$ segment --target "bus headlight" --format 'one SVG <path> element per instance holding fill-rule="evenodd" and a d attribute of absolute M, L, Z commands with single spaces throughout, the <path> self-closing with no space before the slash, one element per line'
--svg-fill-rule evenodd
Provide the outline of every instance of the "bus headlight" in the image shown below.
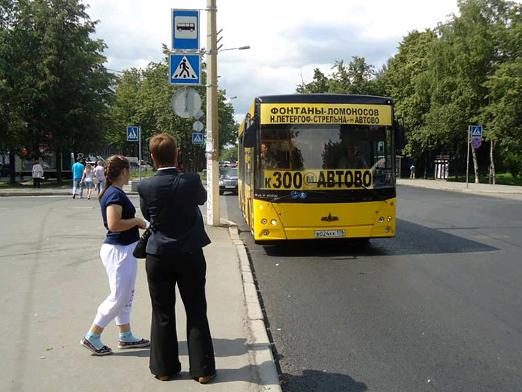
<path fill-rule="evenodd" d="M 384 223 L 385 219 L 382 215 L 380 218 L 379 216 L 378 222 L 380 223 Z"/>
<path fill-rule="evenodd" d="M 272 219 L 271 222 L 271 224 L 275 226 L 276 224 L 277 226 L 277 221 L 274 219 Z"/>
<path fill-rule="evenodd" d="M 267 219 L 263 218 L 262 220 L 261 218 L 261 224 L 263 224 L 263 225 L 267 224 Z"/>
<path fill-rule="evenodd" d="M 392 221 L 392 216 L 388 216 L 387 219 L 388 222 Z"/>
<path fill-rule="evenodd" d="M 269 235 L 269 231 L 267 230 L 263 230 L 261 234 L 265 236 L 268 236 Z"/>
<path fill-rule="evenodd" d="M 391 231 L 391 227 L 387 226 L 384 228 L 384 230 L 387 234 L 388 233 Z"/>

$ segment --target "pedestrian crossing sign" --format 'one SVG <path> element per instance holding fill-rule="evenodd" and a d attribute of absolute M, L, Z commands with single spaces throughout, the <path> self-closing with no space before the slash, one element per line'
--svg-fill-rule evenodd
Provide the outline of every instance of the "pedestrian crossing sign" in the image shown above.
<path fill-rule="evenodd" d="M 127 141 L 130 142 L 135 142 L 139 141 L 140 129 L 140 127 L 136 126 L 128 126 L 127 129 Z"/>
<path fill-rule="evenodd" d="M 169 70 L 170 74 L 170 83 L 176 85 L 199 85 L 201 82 L 201 58 L 199 54 L 170 54 L 170 61 Z"/>
<path fill-rule="evenodd" d="M 471 137 L 478 137 L 478 138 L 482 137 L 483 129 L 481 125 L 472 125 L 470 126 L 471 130 Z"/>
<path fill-rule="evenodd" d="M 203 133 L 195 132 L 193 133 L 192 134 L 192 144 L 200 145 L 204 144 L 204 137 Z"/>

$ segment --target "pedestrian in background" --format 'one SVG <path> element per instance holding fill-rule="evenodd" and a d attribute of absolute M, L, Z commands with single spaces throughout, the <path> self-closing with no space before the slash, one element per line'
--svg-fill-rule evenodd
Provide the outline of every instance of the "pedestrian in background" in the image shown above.
<path fill-rule="evenodd" d="M 410 167 L 410 179 L 415 179 L 415 166 L 412 162 L 412 165 Z"/>
<path fill-rule="evenodd" d="M 94 169 L 94 175 L 97 181 L 96 186 L 98 196 L 104 187 L 105 180 L 104 173 L 104 168 L 101 160 L 96 161 L 96 166 Z"/>
<path fill-rule="evenodd" d="M 216 376 L 214 352 L 207 316 L 207 307 L 205 291 L 206 273 L 206 263 L 202 248 L 211 242 L 205 232 L 203 221 L 198 205 L 206 203 L 207 195 L 198 175 L 180 173 L 176 168 L 177 156 L 176 142 L 171 135 L 163 133 L 151 137 L 149 144 L 152 158 L 157 171 L 156 175 L 142 180 L 138 186 L 141 210 L 145 218 L 155 227 L 146 247 L 146 269 L 152 308 L 150 370 L 160 381 L 166 381 L 181 371 L 176 330 L 175 307 L 175 287 L 177 283 L 187 317 L 187 336 L 190 370 L 190 376 L 196 381 L 203 384 L 207 383 Z"/>
<path fill-rule="evenodd" d="M 139 228 L 145 229 L 148 223 L 141 218 L 135 217 L 136 209 L 121 188 L 128 182 L 130 175 L 128 160 L 120 156 L 113 156 L 107 159 L 105 166 L 106 185 L 99 197 L 103 222 L 107 230 L 106 238 L 100 250 L 100 256 L 106 271 L 109 280 L 110 294 L 99 306 L 92 325 L 80 343 L 95 355 L 102 356 L 112 354 L 112 350 L 101 342 L 101 334 L 108 324 L 114 319 L 120 331 L 118 347 L 122 349 L 146 347 L 150 345 L 150 341 L 133 335 L 130 325 L 130 316 L 134 293 L 137 268 L 137 261 L 132 253 L 139 238 Z"/>
<path fill-rule="evenodd" d="M 83 160 L 82 158 L 78 158 L 76 163 L 73 164 L 72 167 L 73 186 L 72 191 L 73 195 L 73 199 L 76 198 L 76 192 L 79 187 L 80 189 L 80 198 L 84 197 L 83 196 L 83 188 L 80 183 L 82 178 L 85 167 L 81 162 Z"/>
<path fill-rule="evenodd" d="M 43 180 L 44 176 L 44 171 L 42 166 L 36 158 L 33 162 L 32 170 L 33 186 L 35 188 L 40 188 L 41 186 L 41 181 Z"/>
<path fill-rule="evenodd" d="M 92 191 L 94 188 L 94 172 L 91 165 L 87 164 L 85 167 L 80 184 L 84 183 L 84 185 L 87 190 L 87 199 L 90 200 Z"/>

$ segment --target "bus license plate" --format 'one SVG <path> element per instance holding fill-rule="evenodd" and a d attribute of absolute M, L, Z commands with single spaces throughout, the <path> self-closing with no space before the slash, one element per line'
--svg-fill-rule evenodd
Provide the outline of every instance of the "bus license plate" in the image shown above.
<path fill-rule="evenodd" d="M 317 230 L 319 231 L 315 231 L 315 238 L 339 238 L 347 236 L 345 230 Z"/>

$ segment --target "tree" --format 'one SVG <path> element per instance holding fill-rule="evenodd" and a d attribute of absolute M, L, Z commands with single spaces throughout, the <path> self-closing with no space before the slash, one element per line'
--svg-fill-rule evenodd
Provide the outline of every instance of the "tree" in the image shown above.
<path fill-rule="evenodd" d="M 333 72 L 330 76 L 326 76 L 318 69 L 314 69 L 314 76 L 311 82 L 298 85 L 296 89 L 297 93 L 331 93 L 354 94 L 381 95 L 383 91 L 381 86 L 376 79 L 376 73 L 373 66 L 366 63 L 366 60 L 362 57 L 354 56 L 347 66 L 343 60 L 336 60 L 332 68 Z"/>
<path fill-rule="evenodd" d="M 102 54 L 105 46 L 102 40 L 92 40 L 91 34 L 95 32 L 95 23 L 90 20 L 84 5 L 77 0 L 23 0 L 15 2 L 4 1 L 1 14 L 4 27 L 1 42 L 2 57 L 9 68 L 1 70 L 2 92 L 9 108 L 9 129 L 16 143 L 28 150 L 31 156 L 38 157 L 47 151 L 55 151 L 58 159 L 60 151 L 84 149 L 93 149 L 103 144 L 104 123 L 111 94 L 111 77 L 103 66 L 105 59 Z"/>

